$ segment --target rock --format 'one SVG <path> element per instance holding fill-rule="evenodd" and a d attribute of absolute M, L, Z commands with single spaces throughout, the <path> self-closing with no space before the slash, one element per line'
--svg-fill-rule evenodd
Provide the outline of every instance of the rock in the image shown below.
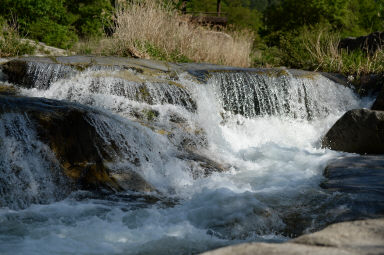
<path fill-rule="evenodd" d="M 111 162 L 120 155 L 119 147 L 115 144 L 121 141 L 107 140 L 101 136 L 97 129 L 98 127 L 91 124 L 90 115 L 99 116 L 104 114 L 91 108 L 74 103 L 65 102 L 40 98 L 17 97 L 0 95 L 0 114 L 11 113 L 21 113 L 34 123 L 35 129 L 40 140 L 50 148 L 59 162 L 61 169 L 74 185 L 74 189 L 106 190 L 115 191 L 129 190 L 140 191 L 152 191 L 156 190 L 137 173 L 130 169 L 113 169 L 108 166 L 108 162 Z M 131 161 L 132 165 L 139 165 L 140 163 L 135 153 L 135 148 L 132 148 L 132 157 L 124 159 Z"/>
<path fill-rule="evenodd" d="M 297 254 L 316 254 L 321 255 L 338 254 L 369 254 L 371 255 L 384 253 L 384 219 L 374 219 L 372 220 L 367 220 L 339 223 L 330 226 L 318 232 L 301 236 L 288 242 L 280 244 L 266 243 L 249 243 L 226 247 L 204 253 L 204 255 L 230 255 L 234 254 L 243 255 L 254 255 Z"/>
<path fill-rule="evenodd" d="M 224 172 L 229 170 L 230 166 L 221 164 L 214 161 L 205 156 L 195 152 L 188 150 L 187 149 L 187 153 L 178 155 L 178 158 L 182 159 L 185 161 L 189 162 L 192 171 L 193 178 L 206 177 L 210 175 L 215 172 Z"/>
<path fill-rule="evenodd" d="M 355 110 L 351 110 L 344 114 L 332 127 L 322 139 L 322 146 L 334 150 L 363 154 L 384 154 L 384 112 L 364 109 L 357 109 Z"/>
<path fill-rule="evenodd" d="M 372 107 L 370 108 L 373 110 L 377 110 L 384 111 L 384 86 L 382 86 L 380 91 Z"/>
<path fill-rule="evenodd" d="M 352 37 L 346 38 L 341 40 L 339 44 L 339 48 L 343 49 L 347 49 L 348 51 L 361 50 L 368 53 L 372 55 L 379 49 L 381 49 L 384 45 L 384 32 L 375 32 L 365 36 L 361 36 L 356 38 Z"/>
<path fill-rule="evenodd" d="M 353 201 L 349 202 L 342 200 L 339 206 L 347 208 L 344 213 L 338 215 L 336 221 L 342 221 L 356 219 L 378 217 L 382 216 L 382 212 L 384 211 L 384 155 L 366 155 L 362 156 L 358 155 L 350 155 L 337 158 L 328 164 L 324 172 L 325 180 L 319 186 L 328 191 L 335 191 L 344 194 L 351 194 L 353 197 Z"/>
<path fill-rule="evenodd" d="M 329 163 L 324 172 L 324 176 L 328 179 L 321 184 L 322 188 L 351 193 L 362 193 L 380 196 L 384 196 L 384 156 L 376 156 L 366 155 L 364 156 L 348 156 L 339 158 Z M 384 203 L 384 199 L 382 199 Z"/>

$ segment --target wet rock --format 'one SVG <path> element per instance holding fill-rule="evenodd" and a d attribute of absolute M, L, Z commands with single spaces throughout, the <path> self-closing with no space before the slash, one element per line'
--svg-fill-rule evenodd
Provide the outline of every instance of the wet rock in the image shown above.
<path fill-rule="evenodd" d="M 368 53 L 372 55 L 373 54 L 384 46 L 384 32 L 375 32 L 368 35 L 355 38 L 356 37 L 349 37 L 341 40 L 339 44 L 339 48 L 343 49 L 347 49 L 349 52 L 357 50 L 361 50 Z"/>
<path fill-rule="evenodd" d="M 59 162 L 61 169 L 74 185 L 74 189 L 80 188 L 84 189 L 120 191 L 124 190 L 147 191 L 152 191 L 155 189 L 149 184 L 138 174 L 129 169 L 125 172 L 121 170 L 110 169 L 108 165 L 108 161 L 113 161 L 119 154 L 119 149 L 115 142 L 120 141 L 106 141 L 98 132 L 95 126 L 91 124 L 89 114 L 101 115 L 102 113 L 85 106 L 78 104 L 40 98 L 16 97 L 0 95 L 0 114 L 7 113 L 22 113 L 28 117 L 35 125 L 36 131 L 40 140 L 49 146 Z M 132 158 L 126 160 L 132 160 L 133 165 L 140 164 L 132 151 Z"/>
<path fill-rule="evenodd" d="M 384 156 L 374 155 L 370 156 L 366 155 L 364 156 L 351 156 L 339 158 L 329 163 L 324 172 L 324 176 L 328 179 L 321 184 L 322 188 L 336 191 L 352 193 L 364 193 L 371 196 L 377 196 L 379 197 L 384 195 Z M 380 198 L 384 203 L 384 197 Z"/>
<path fill-rule="evenodd" d="M 219 163 L 212 160 L 205 156 L 201 155 L 198 153 L 190 151 L 189 150 L 186 154 L 182 154 L 178 155 L 178 158 L 182 159 L 189 162 L 192 170 L 192 174 L 193 178 L 206 177 L 210 175 L 215 172 L 224 172 L 229 170 L 230 166 L 222 164 Z"/>
<path fill-rule="evenodd" d="M 347 112 L 337 121 L 324 137 L 322 141 L 322 146 L 335 150 L 363 154 L 384 154 L 384 112 L 364 109 L 355 109 Z"/>
<path fill-rule="evenodd" d="M 347 209 L 343 214 L 338 216 L 337 221 L 342 221 L 355 219 L 381 217 L 384 210 L 384 156 L 380 155 L 370 155 L 358 156 L 354 155 L 341 157 L 330 162 L 325 169 L 324 174 L 326 180 L 322 182 L 320 186 L 324 189 L 332 192 L 336 191 L 340 194 L 349 194 L 349 197 L 353 197 L 353 201 L 349 202 L 341 202 L 341 206 L 348 204 Z"/>
<path fill-rule="evenodd" d="M 261 255 L 294 254 L 317 254 L 321 255 L 338 254 L 369 254 L 371 255 L 384 253 L 384 219 L 376 219 L 372 220 L 367 220 L 339 223 L 330 226 L 321 231 L 299 237 L 288 242 L 280 244 L 266 243 L 248 243 L 226 247 L 204 253 L 204 255 L 228 255 L 232 254 L 251 255 L 263 254 Z"/>

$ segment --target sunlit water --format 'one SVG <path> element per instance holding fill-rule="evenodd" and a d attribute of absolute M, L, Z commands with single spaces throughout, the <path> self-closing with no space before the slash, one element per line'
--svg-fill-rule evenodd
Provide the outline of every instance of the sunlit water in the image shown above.
<path fill-rule="evenodd" d="M 60 193 L 61 187 L 37 186 L 34 190 L 39 196 L 39 200 L 31 193 L 9 197 L 8 200 L 21 200 L 21 209 L 9 206 L 0 208 L 0 254 L 193 254 L 218 247 L 246 241 L 260 241 L 281 242 L 299 233 L 313 231 L 330 223 L 348 211 L 348 199 L 345 195 L 324 191 L 318 186 L 323 179 L 322 173 L 328 161 L 343 154 L 320 148 L 320 138 L 346 110 L 370 105 L 368 101 L 360 100 L 351 91 L 324 78 L 309 79 L 283 78 L 287 86 L 278 87 L 281 81 L 251 75 L 247 79 L 239 74 L 216 74 L 205 84 L 199 84 L 182 75 L 180 83 L 187 89 L 177 90 L 177 95 L 166 96 L 152 84 L 148 84 L 153 103 L 135 100 L 137 91 L 130 89 L 131 83 L 118 81 L 113 77 L 98 76 L 96 72 L 86 72 L 70 79 L 56 81 L 47 90 L 35 88 L 21 90 L 24 95 L 72 101 L 91 106 L 102 111 L 108 118 L 95 117 L 93 121 L 105 138 L 108 132 L 116 134 L 116 139 L 123 136 L 122 149 L 124 140 L 133 141 L 144 156 L 150 157 L 149 162 L 137 170 L 144 178 L 161 192 L 162 199 L 155 204 L 146 202 L 140 194 L 127 192 L 113 195 L 99 195 L 84 191 L 75 192 L 62 200 L 52 199 L 50 192 Z M 3 139 L 1 165 L 19 165 L 28 181 L 51 184 L 46 170 L 55 167 L 40 159 L 54 157 L 45 144 L 39 143 L 28 122 L 23 116 L 3 116 L 0 128 L 0 134 Z M 186 119 L 185 126 L 194 133 L 203 129 L 207 140 L 196 146 L 202 154 L 228 167 L 228 171 L 194 179 L 189 164 L 176 156 L 178 149 L 178 138 L 186 135 L 170 124 L 170 117 L 173 113 Z M 141 125 L 132 117 L 136 110 L 151 109 L 159 112 L 154 130 Z M 253 94 L 258 97 L 264 95 L 263 100 L 269 102 L 270 107 L 258 107 L 247 95 Z M 166 128 L 175 135 L 173 140 L 156 132 L 156 128 Z M 264 79 L 262 85 L 240 90 L 248 83 L 257 83 L 256 79 Z M 305 103 L 298 86 L 311 95 Z M 24 127 L 15 131 L 13 136 L 6 135 L 10 127 Z M 193 97 L 196 105 L 182 98 Z M 10 172 L 3 172 L 9 180 L 13 180 Z M 123 166 L 128 162 L 114 162 Z M 246 117 L 233 113 L 242 112 Z M 15 182 L 20 186 L 28 184 Z M 33 144 L 33 150 L 27 144 Z"/>

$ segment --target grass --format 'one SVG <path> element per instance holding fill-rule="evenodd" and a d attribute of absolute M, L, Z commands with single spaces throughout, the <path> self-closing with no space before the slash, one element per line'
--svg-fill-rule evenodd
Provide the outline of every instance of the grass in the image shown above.
<path fill-rule="evenodd" d="M 255 66 L 263 66 L 267 67 L 276 66 L 286 66 L 291 68 L 295 68 L 307 70 L 340 73 L 348 75 L 353 74 L 359 76 L 363 74 L 380 73 L 384 73 L 384 54 L 383 50 L 378 50 L 372 55 L 361 50 L 357 50 L 350 52 L 344 49 L 338 48 L 341 37 L 339 33 L 330 31 L 325 25 L 312 28 L 305 27 L 293 34 L 286 34 L 280 38 L 280 47 L 268 47 L 264 45 L 255 51 L 253 62 Z"/>
<path fill-rule="evenodd" d="M 251 62 L 250 55 L 253 38 L 253 34 L 248 31 L 227 31 L 223 32 L 213 28 L 202 27 L 192 22 L 188 16 L 181 14 L 170 6 L 162 4 L 158 1 L 154 0 L 133 0 L 129 4 L 118 7 L 116 13 L 116 23 L 117 27 L 113 36 L 114 43 L 113 54 L 123 56 L 129 55 L 144 58 L 152 58 L 170 61 L 184 61 L 204 62 L 244 67 L 250 66 Z"/>
<path fill-rule="evenodd" d="M 31 44 L 31 43 L 27 41 L 23 41 L 21 37 L 20 37 L 16 28 L 8 25 L 6 24 L 2 24 L 0 28 L 0 57 L 7 57 L 18 56 L 28 54 L 30 55 L 35 53 L 36 48 L 37 47 Z"/>

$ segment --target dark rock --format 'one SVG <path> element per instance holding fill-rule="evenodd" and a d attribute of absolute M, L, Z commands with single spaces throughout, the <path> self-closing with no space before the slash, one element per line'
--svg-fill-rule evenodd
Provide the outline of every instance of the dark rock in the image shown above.
<path fill-rule="evenodd" d="M 382 86 L 380 91 L 371 109 L 373 110 L 377 110 L 384 111 L 384 86 Z"/>
<path fill-rule="evenodd" d="M 356 38 L 352 37 L 346 38 L 341 40 L 339 44 L 339 48 L 343 49 L 347 49 L 348 51 L 361 50 L 368 53 L 369 54 L 374 54 L 377 50 L 382 48 L 384 45 L 384 32 L 375 32 L 365 36 L 361 36 Z"/>
<path fill-rule="evenodd" d="M 364 109 L 357 109 L 355 110 L 351 110 L 344 114 L 333 126 L 324 137 L 322 141 L 322 146 L 335 150 L 363 154 L 384 154 L 384 112 Z"/>

